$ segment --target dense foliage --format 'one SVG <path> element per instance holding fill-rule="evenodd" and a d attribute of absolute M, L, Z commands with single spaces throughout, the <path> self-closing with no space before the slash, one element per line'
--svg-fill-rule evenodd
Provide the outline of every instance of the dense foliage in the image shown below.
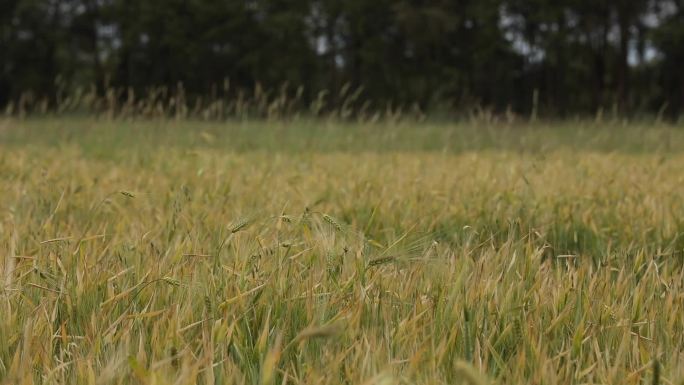
<path fill-rule="evenodd" d="M 99 95 L 111 88 L 142 93 L 151 86 L 181 87 L 190 95 L 238 94 L 242 88 L 254 92 L 255 84 L 277 93 L 286 84 L 294 91 L 301 85 L 301 100 L 308 103 L 320 96 L 320 90 L 331 90 L 330 99 L 342 104 L 339 89 L 360 90 L 359 101 L 373 101 L 371 108 L 417 104 L 423 110 L 451 110 L 478 107 L 561 116 L 577 113 L 592 114 L 605 110 L 631 114 L 649 112 L 677 116 L 684 107 L 684 1 L 680 0 L 344 0 L 5 0 L 0 5 L 0 106 L 19 100 L 28 91 L 33 99 L 47 98 L 54 107 L 61 94 L 94 85 Z"/>

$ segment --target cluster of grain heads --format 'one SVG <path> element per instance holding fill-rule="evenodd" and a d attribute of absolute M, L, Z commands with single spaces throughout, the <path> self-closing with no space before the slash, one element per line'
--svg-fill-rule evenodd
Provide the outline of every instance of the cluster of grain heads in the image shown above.
<path fill-rule="evenodd" d="M 93 85 L 87 88 L 79 87 L 69 91 L 61 84 L 55 95 L 37 95 L 30 91 L 22 93 L 17 100 L 9 102 L 5 108 L 4 115 L 17 117 L 78 114 L 90 114 L 98 117 L 130 119 L 173 119 L 177 121 L 188 119 L 198 119 L 208 121 L 221 121 L 231 119 L 266 119 L 270 121 L 285 121 L 305 115 L 336 120 L 348 120 L 355 119 L 361 122 L 377 121 L 383 119 L 394 122 L 404 119 L 424 120 L 424 114 L 417 103 L 395 106 L 390 102 L 376 105 L 363 97 L 364 86 L 354 88 L 347 82 L 336 92 L 325 90 L 318 91 L 314 96 L 307 96 L 303 86 L 295 87 L 286 82 L 273 89 L 267 89 L 258 81 L 253 87 L 241 88 L 232 87 L 229 80 L 225 79 L 221 86 L 215 84 L 211 86 L 211 92 L 201 95 L 190 95 L 182 83 L 172 86 L 147 87 L 144 91 L 137 91 L 130 87 L 109 87 L 101 91 Z"/>

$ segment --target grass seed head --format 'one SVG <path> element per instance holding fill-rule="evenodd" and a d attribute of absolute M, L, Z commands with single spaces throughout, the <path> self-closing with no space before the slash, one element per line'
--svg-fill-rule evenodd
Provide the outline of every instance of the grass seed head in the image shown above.
<path fill-rule="evenodd" d="M 237 222 L 230 226 L 230 229 L 229 229 L 231 233 L 236 233 L 243 230 L 248 226 L 250 222 L 247 220 L 241 220 Z"/>
<path fill-rule="evenodd" d="M 177 287 L 181 285 L 181 283 L 179 280 L 166 276 L 162 278 L 162 281 L 172 286 L 176 286 Z"/>
<path fill-rule="evenodd" d="M 393 262 L 396 258 L 393 256 L 389 256 L 385 257 L 381 257 L 373 259 L 368 262 L 368 267 L 378 266 L 381 265 Z"/>
<path fill-rule="evenodd" d="M 322 214 L 322 219 L 323 217 L 324 221 L 331 225 L 333 228 L 340 232 L 342 232 L 342 227 L 338 221 L 329 215 L 327 214 Z"/>

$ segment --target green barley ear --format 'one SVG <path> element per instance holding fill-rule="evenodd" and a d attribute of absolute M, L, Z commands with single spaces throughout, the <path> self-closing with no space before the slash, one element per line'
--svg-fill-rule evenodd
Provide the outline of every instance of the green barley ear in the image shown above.
<path fill-rule="evenodd" d="M 327 266 L 326 270 L 329 277 L 336 281 L 340 275 L 342 271 L 343 263 L 342 255 L 336 256 L 330 252 L 327 256 L 326 261 Z"/>
<path fill-rule="evenodd" d="M 522 322 L 519 318 L 514 320 L 513 329 L 513 335 L 516 344 L 521 342 L 523 338 L 523 333 Z"/>
<path fill-rule="evenodd" d="M 394 261 L 396 258 L 392 256 L 387 256 L 389 257 L 384 257 L 376 258 L 368 262 L 368 267 L 371 267 L 389 263 Z"/>
<path fill-rule="evenodd" d="M 660 383 L 660 365 L 658 359 L 656 358 L 653 362 L 653 372 L 652 385 L 659 385 Z"/>
<path fill-rule="evenodd" d="M 247 220 L 240 220 L 230 227 L 230 232 L 232 233 L 236 233 L 244 229 L 249 225 L 249 221 Z"/>
<path fill-rule="evenodd" d="M 176 286 L 177 287 L 181 285 L 181 282 L 178 280 L 174 279 L 170 277 L 163 277 L 161 280 L 166 283 L 172 286 Z"/>
<path fill-rule="evenodd" d="M 322 218 L 325 219 L 323 220 L 329 224 L 338 231 L 342 232 L 342 227 L 339 223 L 339 222 L 335 220 L 335 219 L 327 214 L 322 214 Z"/>
<path fill-rule="evenodd" d="M 210 314 L 214 311 L 212 311 L 213 308 L 211 300 L 209 296 L 205 296 L 204 299 L 204 303 L 208 314 Z"/>

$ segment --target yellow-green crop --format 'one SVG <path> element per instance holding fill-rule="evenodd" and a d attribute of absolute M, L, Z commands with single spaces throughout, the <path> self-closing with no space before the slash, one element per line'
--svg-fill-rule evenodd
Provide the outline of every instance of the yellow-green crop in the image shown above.
<path fill-rule="evenodd" d="M 681 384 L 684 379 L 684 139 L 682 128 L 574 123 L 528 127 L 478 124 L 339 124 L 310 121 L 280 123 L 125 122 L 62 118 L 0 122 L 0 383 L 11 384 L 459 384 Z"/>

